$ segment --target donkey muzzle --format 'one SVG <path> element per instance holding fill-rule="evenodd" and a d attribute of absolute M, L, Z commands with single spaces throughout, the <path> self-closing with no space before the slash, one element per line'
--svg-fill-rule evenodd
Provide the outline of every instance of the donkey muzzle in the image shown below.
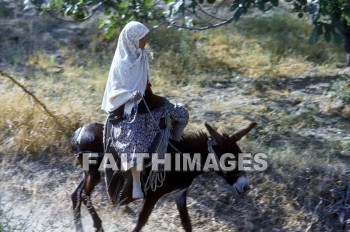
<path fill-rule="evenodd" d="M 248 191 L 249 191 L 250 187 L 249 186 L 249 180 L 245 174 L 239 177 L 234 185 L 235 188 L 238 193 L 238 194 L 242 194 Z"/>

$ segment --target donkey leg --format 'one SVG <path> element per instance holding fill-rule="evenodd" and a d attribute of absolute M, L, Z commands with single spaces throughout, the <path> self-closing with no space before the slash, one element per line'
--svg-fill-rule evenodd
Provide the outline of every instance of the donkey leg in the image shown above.
<path fill-rule="evenodd" d="M 83 201 L 88 210 L 91 216 L 93 221 L 93 225 L 96 230 L 96 232 L 102 232 L 104 231 L 102 225 L 102 221 L 98 215 L 91 201 L 90 196 L 83 194 Z"/>
<path fill-rule="evenodd" d="M 178 210 L 180 214 L 181 222 L 183 227 L 186 232 L 191 232 L 192 230 L 191 221 L 188 213 L 187 206 L 186 195 L 187 197 L 187 189 L 183 190 L 182 190 L 178 196 L 175 199 Z"/>
<path fill-rule="evenodd" d="M 80 211 L 81 209 L 82 195 L 85 179 L 85 177 L 83 177 L 83 178 L 76 189 L 71 195 L 72 205 L 73 207 L 74 221 L 76 229 L 76 231 L 83 231 L 81 220 L 81 215 Z"/>
<path fill-rule="evenodd" d="M 85 190 L 83 194 L 82 200 L 84 204 L 87 208 L 91 216 L 93 221 L 93 225 L 96 229 L 96 231 L 100 232 L 104 231 L 102 225 L 102 221 L 98 215 L 91 201 L 91 199 L 90 197 L 93 190 L 95 186 L 99 183 L 100 179 L 100 173 L 96 172 L 92 173 L 89 173 L 84 185 L 84 190 Z"/>
<path fill-rule="evenodd" d="M 142 228 L 146 223 L 156 203 L 159 199 L 159 197 L 154 196 L 150 195 L 152 196 L 147 196 L 145 200 L 144 201 L 143 206 L 138 218 L 137 224 L 133 231 L 133 232 L 137 232 L 141 230 Z"/>

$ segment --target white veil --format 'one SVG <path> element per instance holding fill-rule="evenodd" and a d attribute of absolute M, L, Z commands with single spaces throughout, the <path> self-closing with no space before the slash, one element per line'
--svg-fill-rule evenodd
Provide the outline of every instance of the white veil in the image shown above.
<path fill-rule="evenodd" d="M 128 23 L 123 29 L 119 37 L 116 50 L 109 73 L 102 103 L 101 109 L 107 112 L 110 112 L 125 104 L 124 108 L 124 112 L 126 115 L 130 115 L 134 103 L 129 101 L 128 101 L 137 90 L 143 95 L 144 95 L 147 83 L 150 82 L 149 64 L 150 52 L 146 49 L 139 48 L 139 40 L 143 38 L 149 31 L 149 29 L 141 23 L 133 21 Z"/>

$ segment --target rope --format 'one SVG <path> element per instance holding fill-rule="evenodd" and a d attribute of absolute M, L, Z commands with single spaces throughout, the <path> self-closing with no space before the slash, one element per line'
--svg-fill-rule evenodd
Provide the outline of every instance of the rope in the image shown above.
<path fill-rule="evenodd" d="M 164 181 L 166 177 L 166 173 L 161 166 L 160 171 L 156 172 L 151 171 L 149 175 L 145 184 L 145 189 L 147 190 L 151 188 L 154 192 L 158 187 L 162 187 Z M 169 141 L 171 125 L 171 121 L 169 116 L 167 116 L 166 119 L 166 129 L 161 133 L 162 135 L 161 139 L 156 150 L 157 154 L 158 154 L 160 159 L 164 159 L 167 148 Z"/>
<path fill-rule="evenodd" d="M 135 122 L 138 112 L 138 104 L 136 99 L 134 102 L 134 112 L 135 110 L 133 118 L 131 120 L 131 115 L 126 115 L 129 121 L 128 123 L 131 124 Z"/>
<path fill-rule="evenodd" d="M 160 132 L 161 134 L 161 138 L 156 150 L 156 153 L 161 156 L 158 156 L 162 159 L 164 159 L 165 153 L 166 153 L 168 144 L 170 144 L 169 140 L 170 136 L 171 124 L 171 120 L 169 114 L 166 118 L 166 128 L 163 130 L 159 128 L 159 126 L 147 104 L 144 98 L 142 98 L 143 101 L 151 117 L 152 121 Z M 165 171 L 162 167 L 161 170 L 156 172 L 155 173 L 152 169 L 150 173 L 151 174 L 149 174 L 144 187 L 146 191 L 145 192 L 150 188 L 153 192 L 158 188 L 162 187 L 165 179 L 166 179 L 166 173 Z M 151 164 L 146 166 L 148 168 Z M 153 162 L 152 160 L 152 165 L 153 165 L 154 160 Z M 166 114 L 168 110 L 169 109 L 167 109 Z"/>
<path fill-rule="evenodd" d="M 166 177 L 166 173 L 163 169 L 163 171 L 159 171 L 157 172 L 151 171 L 149 175 L 148 176 L 147 181 L 146 181 L 144 189 L 145 189 L 145 193 L 148 189 L 151 189 L 153 192 L 157 190 L 155 189 L 162 187 L 165 179 Z"/>

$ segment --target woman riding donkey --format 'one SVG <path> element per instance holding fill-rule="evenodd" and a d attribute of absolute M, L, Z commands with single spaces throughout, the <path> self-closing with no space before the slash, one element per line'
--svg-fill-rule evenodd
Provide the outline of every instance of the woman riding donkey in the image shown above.
<path fill-rule="evenodd" d="M 123 29 L 119 37 L 116 50 L 109 73 L 102 104 L 102 109 L 108 113 L 110 118 L 115 118 L 118 122 L 113 127 L 111 131 L 112 145 L 119 155 L 126 155 L 128 163 L 127 169 L 131 170 L 133 180 L 132 191 L 132 195 L 135 199 L 144 197 L 140 180 L 140 171 L 136 169 L 137 161 L 142 160 L 137 158 L 138 154 L 156 152 L 154 148 L 158 146 L 156 140 L 159 140 L 161 119 L 167 117 L 171 119 L 171 138 L 177 140 L 181 137 L 184 129 L 188 122 L 188 113 L 186 109 L 181 106 L 172 104 L 164 98 L 153 94 L 151 87 L 149 61 L 152 58 L 149 50 L 145 48 L 147 41 L 149 30 L 146 26 L 138 22 L 129 22 Z"/>

